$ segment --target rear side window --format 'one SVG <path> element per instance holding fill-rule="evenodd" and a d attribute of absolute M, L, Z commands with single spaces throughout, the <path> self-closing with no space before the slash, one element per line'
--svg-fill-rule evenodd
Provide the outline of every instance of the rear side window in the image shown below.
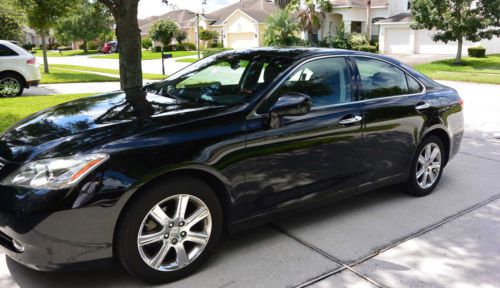
<path fill-rule="evenodd" d="M 6 46 L 2 44 L 0 44 L 0 57 L 7 56 L 14 56 L 19 55 L 16 52 Z"/>
<path fill-rule="evenodd" d="M 420 84 L 405 72 L 393 65 L 386 62 L 370 58 L 356 57 L 356 61 L 360 75 L 362 84 L 362 93 L 364 99 L 371 99 L 408 94 L 418 93 L 422 91 Z"/>

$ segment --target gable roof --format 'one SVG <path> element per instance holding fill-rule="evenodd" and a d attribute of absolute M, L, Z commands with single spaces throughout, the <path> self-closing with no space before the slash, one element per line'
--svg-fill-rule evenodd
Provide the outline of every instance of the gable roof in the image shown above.
<path fill-rule="evenodd" d="M 400 13 L 383 20 L 381 20 L 377 23 L 405 23 L 412 22 L 411 14 L 409 13 Z"/>
<path fill-rule="evenodd" d="M 176 23 L 181 27 L 191 26 L 188 24 L 194 22 L 192 21 L 195 17 L 194 12 L 186 9 L 180 9 L 171 11 L 159 16 L 153 16 L 143 19 L 138 20 L 139 24 L 139 29 L 141 30 L 141 34 L 147 34 L 154 23 L 159 20 L 170 20 Z"/>
<path fill-rule="evenodd" d="M 351 7 L 363 7 L 363 8 L 367 6 L 366 4 L 367 0 L 330 0 L 330 1 L 334 6 Z M 371 7 L 389 6 L 388 5 L 389 0 L 371 0 Z"/>
<path fill-rule="evenodd" d="M 266 18 L 271 14 L 279 9 L 272 0 L 241 0 L 241 1 L 211 12 L 206 14 L 205 17 L 206 19 L 210 19 L 214 21 L 211 25 L 222 25 L 227 18 L 233 14 L 236 10 L 240 10 L 255 20 L 260 23 L 265 22 Z"/>

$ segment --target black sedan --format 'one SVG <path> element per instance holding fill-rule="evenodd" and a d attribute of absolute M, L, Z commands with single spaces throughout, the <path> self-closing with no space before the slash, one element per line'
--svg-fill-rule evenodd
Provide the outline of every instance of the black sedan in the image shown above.
<path fill-rule="evenodd" d="M 9 258 L 38 270 L 72 269 L 87 266 L 110 265 L 115 259 L 136 277 L 155 282 L 174 280 L 192 273 L 214 249 L 222 234 L 267 221 L 276 214 L 300 207 L 314 207 L 332 200 L 392 184 L 403 184 L 405 191 L 416 196 L 426 196 L 436 187 L 446 165 L 458 151 L 464 130 L 462 101 L 455 90 L 437 83 L 393 59 L 368 53 L 326 49 L 267 49 L 226 52 L 198 61 L 163 81 L 143 87 L 85 98 L 44 110 L 23 120 L 0 135 L 0 242 Z"/>

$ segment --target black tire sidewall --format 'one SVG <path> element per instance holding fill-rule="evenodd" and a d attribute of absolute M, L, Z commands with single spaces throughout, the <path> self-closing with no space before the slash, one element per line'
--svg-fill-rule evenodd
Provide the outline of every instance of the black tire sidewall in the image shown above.
<path fill-rule="evenodd" d="M 142 193 L 130 201 L 134 201 L 131 205 L 127 207 L 119 222 L 116 240 L 116 250 L 118 258 L 120 262 L 129 273 L 147 282 L 158 283 L 173 281 L 182 278 L 191 274 L 204 262 L 215 248 L 219 240 L 222 233 L 223 223 L 223 218 L 221 206 L 217 197 L 210 187 L 203 182 L 195 178 L 187 177 L 183 177 L 162 181 L 144 191 L 138 191 L 138 193 Z M 158 271 L 150 267 L 142 260 L 137 247 L 137 239 L 138 231 L 143 220 L 146 215 L 152 207 L 164 199 L 177 194 L 189 194 L 197 197 L 205 203 L 210 211 L 212 219 L 212 229 L 209 241 L 201 254 L 191 263 L 187 266 L 178 270 L 167 272 Z"/>
<path fill-rule="evenodd" d="M 427 137 L 422 141 L 418 147 L 414 156 L 411 165 L 410 174 L 406 183 L 405 184 L 407 192 L 411 195 L 419 197 L 429 195 L 433 191 L 440 181 L 444 168 L 445 159 L 446 159 L 444 146 L 442 142 L 438 137 L 432 135 Z M 416 173 L 418 158 L 424 147 L 430 143 L 435 143 L 439 147 L 441 154 L 441 168 L 437 178 L 433 185 L 428 188 L 424 189 L 418 185 L 416 177 Z"/>
<path fill-rule="evenodd" d="M 20 85 L 20 89 L 18 93 L 15 95 L 8 95 L 10 96 L 0 94 L 0 97 L 16 97 L 22 95 L 23 92 L 25 87 L 24 88 L 24 83 L 22 78 L 18 75 L 10 73 L 3 73 L 5 74 L 0 74 L 0 80 L 8 77 L 11 78 L 15 79 L 19 84 Z"/>

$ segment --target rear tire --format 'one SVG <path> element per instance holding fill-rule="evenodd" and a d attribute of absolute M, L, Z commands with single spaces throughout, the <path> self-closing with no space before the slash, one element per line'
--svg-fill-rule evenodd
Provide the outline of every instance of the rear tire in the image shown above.
<path fill-rule="evenodd" d="M 115 239 L 117 256 L 120 262 L 129 273 L 147 282 L 160 283 L 173 281 L 189 275 L 199 268 L 216 246 L 222 233 L 223 219 L 221 206 L 215 194 L 208 185 L 198 179 L 189 177 L 183 177 L 163 181 L 141 193 L 123 213 L 118 225 L 117 235 Z"/>
<path fill-rule="evenodd" d="M 13 97 L 22 95 L 23 91 L 25 87 L 24 83 L 24 79 L 20 76 L 16 74 L 12 73 L 3 73 L 5 74 L 0 74 L 0 97 Z"/>
<path fill-rule="evenodd" d="M 411 165 L 412 165 L 409 177 L 407 181 L 404 185 L 406 192 L 411 195 L 420 197 L 425 196 L 431 193 L 439 183 L 444 167 L 445 155 L 445 151 L 443 143 L 438 137 L 432 135 L 425 138 L 421 143 L 418 148 Z"/>

